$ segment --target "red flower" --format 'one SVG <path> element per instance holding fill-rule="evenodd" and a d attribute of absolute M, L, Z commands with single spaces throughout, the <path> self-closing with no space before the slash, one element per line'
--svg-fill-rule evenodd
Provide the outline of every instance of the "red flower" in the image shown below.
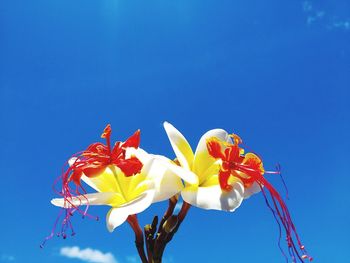
<path fill-rule="evenodd" d="M 110 139 L 111 133 L 112 131 L 110 125 L 107 125 L 100 137 L 106 139 L 107 145 L 100 143 L 93 143 L 77 157 L 75 155 L 75 159 L 71 166 L 66 172 L 66 183 L 73 181 L 76 185 L 80 185 L 80 177 L 84 174 L 88 177 L 92 177 L 97 176 L 103 172 L 109 165 L 114 165 L 121 169 L 125 176 L 131 176 L 140 172 L 143 165 L 137 158 L 133 156 L 126 158 L 126 149 L 129 147 L 138 148 L 140 143 L 140 130 L 137 131 L 124 142 L 116 142 L 112 149 Z"/>
<path fill-rule="evenodd" d="M 112 149 L 110 139 L 111 133 L 112 131 L 110 125 L 107 125 L 100 137 L 106 139 L 106 145 L 100 142 L 91 144 L 86 150 L 73 155 L 67 163 L 69 163 L 69 167 L 65 170 L 59 178 L 62 180 L 62 191 L 55 191 L 64 198 L 65 206 L 68 208 L 64 208 L 64 213 L 61 211 L 57 219 L 51 235 L 46 238 L 43 244 L 52 237 L 58 221 L 63 215 L 64 219 L 62 221 L 60 234 L 65 238 L 67 229 L 71 229 L 73 235 L 74 233 L 70 219 L 74 212 L 78 212 L 84 217 L 86 216 L 92 218 L 99 219 L 86 213 L 90 204 L 86 203 L 86 209 L 82 210 L 79 205 L 73 203 L 72 201 L 77 196 L 85 196 L 86 192 L 81 183 L 81 178 L 83 174 L 89 177 L 96 177 L 103 173 L 106 168 L 110 165 L 116 165 L 127 177 L 135 175 L 141 172 L 143 165 L 139 159 L 134 156 L 127 157 L 126 152 L 127 148 L 138 148 L 140 143 L 140 131 L 138 130 L 124 142 L 116 142 Z M 70 185 L 71 181 L 77 187 L 73 193 Z M 55 185 L 57 184 L 59 180 L 56 180 Z"/>

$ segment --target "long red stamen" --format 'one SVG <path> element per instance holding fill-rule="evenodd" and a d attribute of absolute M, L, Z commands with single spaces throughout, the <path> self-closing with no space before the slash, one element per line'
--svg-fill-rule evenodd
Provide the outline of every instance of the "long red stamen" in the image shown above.
<path fill-rule="evenodd" d="M 264 171 L 261 160 L 256 154 L 242 155 L 243 150 L 237 145 L 243 142 L 241 140 L 238 136 L 233 136 L 234 140 L 234 145 L 223 141 L 219 147 L 217 138 L 212 138 L 208 140 L 207 145 L 208 152 L 213 158 L 222 160 L 222 165 L 219 174 L 219 182 L 223 191 L 229 191 L 233 188 L 228 187 L 229 176 L 233 176 L 239 178 L 243 183 L 245 187 L 250 187 L 255 182 L 260 186 L 267 205 L 272 212 L 275 219 L 278 224 L 280 233 L 278 244 L 284 256 L 285 254 L 280 246 L 281 232 L 281 224 L 285 231 L 288 250 L 293 262 L 295 262 L 298 258 L 302 263 L 306 259 L 312 262 L 313 258 L 307 254 L 304 246 L 301 242 L 295 226 L 293 222 L 289 211 L 283 199 L 276 189 L 269 183 L 264 176 L 264 173 L 271 174 L 280 174 L 280 169 L 278 165 L 277 171 L 267 172 Z M 272 205 L 271 206 L 264 188 L 265 187 L 272 201 Z M 226 147 L 224 151 L 225 155 L 222 157 L 221 145 Z M 283 185 L 287 188 L 282 177 Z"/>
<path fill-rule="evenodd" d="M 108 124 L 105 128 L 103 134 L 102 132 L 101 138 L 107 139 L 106 140 L 109 153 L 111 152 L 111 145 L 110 140 L 111 132 L 112 132 L 110 124 Z"/>
<path fill-rule="evenodd" d="M 285 203 L 280 195 L 277 191 L 263 176 L 259 171 L 253 171 L 244 166 L 238 165 L 238 168 L 241 172 L 245 173 L 254 178 L 255 182 L 259 184 L 261 188 L 266 187 L 268 191 L 273 202 L 274 210 L 277 213 L 279 220 L 278 222 L 281 222 L 285 230 L 288 248 L 292 251 L 291 256 L 294 257 L 293 254 L 297 256 L 302 263 L 304 259 L 308 259 L 311 261 L 312 259 L 307 253 L 304 246 L 302 244 L 299 236 L 297 232 L 289 211 Z M 295 237 L 298 246 L 296 246 L 293 236 Z M 244 178 L 242 178 L 242 179 L 244 183 Z"/>
<path fill-rule="evenodd" d="M 66 163 L 62 170 L 62 173 L 54 182 L 53 188 L 56 193 L 64 198 L 64 209 L 65 213 L 60 212 L 60 213 L 56 220 L 50 235 L 46 237 L 42 245 L 43 246 L 48 239 L 52 238 L 57 227 L 58 222 L 62 219 L 61 229 L 58 235 L 64 238 L 67 236 L 65 232 L 69 229 L 74 233 L 70 219 L 73 214 L 77 212 L 83 217 L 87 217 L 93 219 L 98 220 L 98 217 L 88 214 L 89 203 L 86 197 L 86 191 L 83 187 L 80 180 L 82 176 L 93 177 L 100 175 L 109 165 L 114 165 L 121 169 L 125 176 L 131 176 L 140 173 L 143 165 L 139 159 L 134 156 L 126 159 L 126 152 L 127 148 L 138 148 L 140 141 L 140 130 L 137 131 L 124 142 L 116 142 L 113 148 L 111 146 L 111 141 L 110 139 L 112 131 L 111 126 L 108 124 L 105 128 L 101 136 L 102 138 L 106 139 L 106 145 L 102 143 L 94 143 L 88 146 L 86 150 L 74 154 L 70 159 L 70 163 Z M 80 207 L 84 200 L 86 207 L 83 211 Z M 56 187 L 59 183 L 61 181 L 61 191 L 57 190 Z M 72 191 L 71 184 L 75 185 L 75 191 Z"/>

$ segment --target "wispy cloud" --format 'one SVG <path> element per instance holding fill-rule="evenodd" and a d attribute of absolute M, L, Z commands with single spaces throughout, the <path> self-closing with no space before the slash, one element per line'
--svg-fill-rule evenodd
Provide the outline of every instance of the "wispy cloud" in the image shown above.
<path fill-rule="evenodd" d="M 314 24 L 319 24 L 325 26 L 328 30 L 337 29 L 346 30 L 346 31 L 350 30 L 350 18 L 334 16 L 331 12 L 326 13 L 326 10 L 323 10 L 323 9 L 313 5 L 312 1 L 303 1 L 302 4 L 303 11 L 306 15 L 306 23 L 310 26 Z"/>
<path fill-rule="evenodd" d="M 307 18 L 307 24 L 309 25 L 323 18 L 325 14 L 325 12 L 323 11 L 319 11 L 317 12 L 313 15 L 309 15 Z"/>
<path fill-rule="evenodd" d="M 309 12 L 313 9 L 312 5 L 309 1 L 305 1 L 301 4 L 303 5 L 303 9 L 305 12 Z"/>
<path fill-rule="evenodd" d="M 4 262 L 10 262 L 15 261 L 15 257 L 13 255 L 3 254 L 2 254 L 0 258 L 1 261 Z"/>
<path fill-rule="evenodd" d="M 307 15 L 307 24 L 310 25 L 324 18 L 326 13 L 324 12 L 326 11 L 322 10 L 314 8 L 314 7 L 310 1 L 305 1 L 302 3 L 303 9 L 303 10 Z"/>
<path fill-rule="evenodd" d="M 118 263 L 112 253 L 108 252 L 109 253 L 104 253 L 99 250 L 89 248 L 81 249 L 77 246 L 72 246 L 74 247 L 62 247 L 60 250 L 60 255 L 65 257 L 79 259 L 86 262 L 97 263 Z"/>
<path fill-rule="evenodd" d="M 336 28 L 338 28 L 346 30 L 350 30 L 350 19 L 342 21 L 336 21 L 333 23 L 333 27 Z"/>

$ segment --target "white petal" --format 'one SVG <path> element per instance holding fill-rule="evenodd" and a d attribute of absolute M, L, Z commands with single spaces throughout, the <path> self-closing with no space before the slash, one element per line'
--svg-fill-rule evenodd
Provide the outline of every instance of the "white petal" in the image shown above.
<path fill-rule="evenodd" d="M 169 123 L 165 121 L 163 125 L 164 127 L 168 137 L 176 156 L 182 167 L 183 167 L 188 170 L 190 170 L 191 166 L 192 166 L 193 158 L 194 157 L 193 152 L 188 142 L 182 134 L 173 126 Z"/>
<path fill-rule="evenodd" d="M 153 160 L 152 164 L 148 172 L 147 178 L 154 182 L 156 191 L 153 202 L 157 202 L 165 200 L 170 198 L 180 192 L 183 188 L 183 184 L 180 177 L 176 174 L 170 169 L 168 168 L 172 166 L 170 160 L 166 161 L 158 158 Z"/>
<path fill-rule="evenodd" d="M 197 191 L 190 187 L 186 189 L 186 187 L 182 192 L 182 198 L 188 203 L 194 206 L 205 209 L 210 209 L 228 211 L 232 212 L 239 207 L 243 199 L 244 191 L 243 185 L 239 182 L 237 182 L 233 185 L 233 189 L 229 192 L 223 192 L 219 185 L 208 187 L 198 187 Z"/>
<path fill-rule="evenodd" d="M 196 174 L 195 174 L 191 171 L 177 165 L 165 157 L 160 159 L 157 158 L 157 160 L 161 160 L 162 161 L 162 165 L 166 166 L 170 171 L 182 179 L 186 182 L 192 184 L 198 184 L 198 178 Z"/>
<path fill-rule="evenodd" d="M 151 154 L 140 148 L 137 149 L 133 148 L 128 148 L 126 151 L 126 156 L 130 156 L 133 155 L 137 157 L 144 165 L 142 172 L 148 174 L 152 177 L 154 177 L 154 174 L 157 173 L 161 175 L 165 173 L 166 168 L 171 171 L 186 182 L 193 184 L 198 184 L 198 179 L 196 175 L 190 171 L 182 168 L 177 165 L 172 161 L 164 156 L 160 155 Z M 159 167 L 163 165 L 165 167 Z M 166 176 L 170 176 L 170 172 L 169 174 Z M 150 168 L 155 165 L 155 167 Z"/>
<path fill-rule="evenodd" d="M 137 214 L 143 211 L 148 208 L 151 204 L 153 200 L 155 192 L 154 190 L 148 190 L 143 193 L 140 197 L 122 206 L 114 208 L 111 208 L 106 217 L 107 229 L 111 232 L 125 221 L 129 215 Z"/>
<path fill-rule="evenodd" d="M 71 166 L 79 159 L 77 157 L 73 157 L 69 159 L 68 162 L 69 166 Z"/>
<path fill-rule="evenodd" d="M 136 148 L 127 148 L 126 151 L 125 155 L 126 159 L 130 158 L 131 156 L 135 156 L 144 164 L 148 162 L 152 156 L 153 155 L 149 154 L 144 150 L 140 148 L 134 149 Z"/>
<path fill-rule="evenodd" d="M 76 206 L 85 205 L 108 205 L 113 199 L 121 197 L 116 193 L 93 193 L 91 194 L 82 195 L 72 198 L 74 199 L 68 199 L 68 201 L 63 198 L 56 198 L 51 200 L 51 203 L 56 206 L 68 208 L 72 205 Z"/>
<path fill-rule="evenodd" d="M 246 188 L 245 187 L 244 194 L 244 199 L 246 199 L 253 195 L 254 194 L 255 194 L 261 191 L 261 189 L 258 183 L 254 182 L 250 187 Z"/>
<path fill-rule="evenodd" d="M 209 155 L 207 148 L 207 140 L 212 137 L 215 137 L 221 140 L 228 142 L 232 142 L 232 141 L 228 134 L 225 130 L 221 129 L 214 129 L 205 133 L 201 138 L 197 146 L 194 157 L 193 166 L 192 168 L 193 172 L 200 176 L 201 175 L 216 161 L 214 158 Z"/>

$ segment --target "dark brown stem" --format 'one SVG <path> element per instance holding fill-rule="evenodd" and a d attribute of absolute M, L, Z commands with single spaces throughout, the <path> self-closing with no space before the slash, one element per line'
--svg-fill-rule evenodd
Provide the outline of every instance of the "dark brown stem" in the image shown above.
<path fill-rule="evenodd" d="M 158 216 L 155 216 L 152 222 L 152 224 L 149 224 L 144 227 L 144 231 L 146 242 L 147 252 L 148 258 L 150 261 L 153 257 L 154 243 L 154 236 L 157 230 L 158 218 Z"/>
<path fill-rule="evenodd" d="M 184 201 L 179 213 L 178 212 L 177 219 L 177 223 L 175 227 L 167 237 L 166 242 L 166 244 L 170 242 L 175 234 L 178 230 L 181 224 L 185 218 L 191 206 L 191 205 L 187 203 Z M 163 251 L 165 248 L 164 246 L 164 248 Z"/>
<path fill-rule="evenodd" d="M 189 209 L 190 209 L 191 205 L 187 203 L 184 201 L 180 211 L 178 215 L 179 224 L 183 221 L 187 214 Z"/>
<path fill-rule="evenodd" d="M 178 215 L 173 215 L 176 204 L 178 200 L 178 196 L 173 196 L 169 201 L 169 205 L 164 215 L 158 226 L 158 218 L 156 215 L 154 218 L 152 224 L 146 225 L 144 228 L 144 235 L 139 225 L 136 215 L 130 215 L 127 220 L 130 225 L 135 233 L 135 244 L 142 262 L 143 263 L 161 263 L 163 254 L 166 246 L 172 239 L 175 234 L 178 230 L 182 222 L 185 218 L 191 206 L 191 205 L 183 201 L 183 204 Z M 146 240 L 146 244 L 148 260 L 145 253 L 144 244 L 144 240 Z"/>
<path fill-rule="evenodd" d="M 167 210 L 164 214 L 162 219 L 159 225 L 158 231 L 157 234 L 159 234 L 162 229 L 162 227 L 165 222 L 173 213 L 178 200 L 178 196 L 174 196 L 169 199 L 169 205 Z"/>
<path fill-rule="evenodd" d="M 138 251 L 138 253 L 143 263 L 148 263 L 147 257 L 146 257 L 144 249 L 144 243 L 143 232 L 138 222 L 137 217 L 136 215 L 130 215 L 127 219 L 128 222 L 134 231 L 135 233 L 135 244 Z"/>
<path fill-rule="evenodd" d="M 166 246 L 172 239 L 175 234 L 178 230 L 182 222 L 186 216 L 189 209 L 190 209 L 191 205 L 185 202 L 184 202 L 178 215 L 169 215 L 163 224 L 159 226 L 159 228 L 157 236 L 155 242 L 153 257 L 154 261 L 152 262 L 161 262 L 162 257 Z"/>

